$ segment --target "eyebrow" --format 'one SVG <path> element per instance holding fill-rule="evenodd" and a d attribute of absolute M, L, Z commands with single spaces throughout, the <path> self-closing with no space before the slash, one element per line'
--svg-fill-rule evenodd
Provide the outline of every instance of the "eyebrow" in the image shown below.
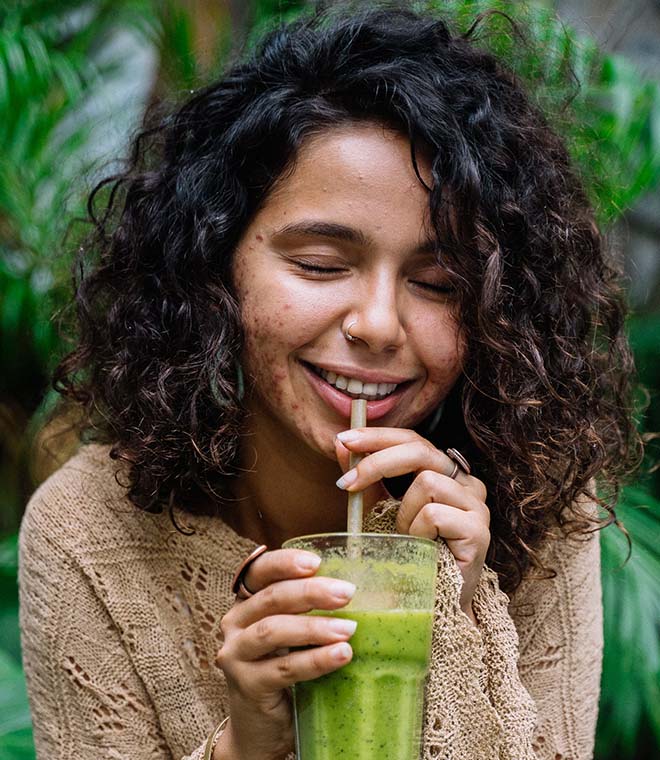
<path fill-rule="evenodd" d="M 374 241 L 361 230 L 343 224 L 318 220 L 303 220 L 298 222 L 290 223 L 274 231 L 272 237 L 319 237 L 349 243 L 353 245 L 365 248 L 374 246 Z M 437 241 L 428 239 L 413 249 L 413 255 L 424 255 L 435 254 L 438 248 Z"/>

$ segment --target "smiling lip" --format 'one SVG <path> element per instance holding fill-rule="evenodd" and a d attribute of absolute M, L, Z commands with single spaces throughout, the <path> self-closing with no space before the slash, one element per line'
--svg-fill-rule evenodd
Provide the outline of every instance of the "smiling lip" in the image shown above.
<path fill-rule="evenodd" d="M 350 420 L 352 398 L 327 382 L 305 363 L 300 362 L 311 384 L 322 399 L 342 417 Z M 379 419 L 387 414 L 397 406 L 410 383 L 404 381 L 394 392 L 382 399 L 367 402 L 367 421 Z"/>
<path fill-rule="evenodd" d="M 376 371 L 337 365 L 317 364 L 313 362 L 303 361 L 303 364 L 313 366 L 329 372 L 333 372 L 338 375 L 359 380 L 365 383 L 374 383 L 379 384 L 384 383 L 395 384 L 399 385 L 411 381 L 411 377 L 396 376 Z"/>

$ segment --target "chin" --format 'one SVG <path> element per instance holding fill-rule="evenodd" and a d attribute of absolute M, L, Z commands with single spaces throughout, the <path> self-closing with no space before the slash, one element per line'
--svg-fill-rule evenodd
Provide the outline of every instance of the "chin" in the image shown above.
<path fill-rule="evenodd" d="M 317 453 L 330 460 L 336 462 L 337 458 L 334 443 L 334 435 L 324 443 L 314 442 L 310 445 L 310 448 Z"/>

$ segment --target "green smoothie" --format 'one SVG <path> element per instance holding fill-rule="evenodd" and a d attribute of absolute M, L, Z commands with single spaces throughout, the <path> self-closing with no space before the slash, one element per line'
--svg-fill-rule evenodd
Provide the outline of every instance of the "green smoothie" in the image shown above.
<path fill-rule="evenodd" d="M 354 654 L 351 662 L 337 671 L 315 680 L 296 684 L 295 691 L 299 757 L 303 760 L 419 760 L 423 708 L 424 684 L 430 653 L 432 625 L 432 611 L 391 609 L 362 611 L 344 609 L 333 611 L 314 611 L 318 615 L 348 618 L 357 621 L 358 627 L 350 642 Z"/>

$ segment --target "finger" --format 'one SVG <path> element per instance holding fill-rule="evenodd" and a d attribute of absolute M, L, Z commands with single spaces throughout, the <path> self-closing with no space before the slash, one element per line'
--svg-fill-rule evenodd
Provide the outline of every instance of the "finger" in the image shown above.
<path fill-rule="evenodd" d="M 349 639 L 356 630 L 357 622 L 342 618 L 330 618 L 313 615 L 277 615 L 263 618 L 246 629 L 243 635 L 237 638 L 235 649 L 235 656 L 244 661 L 256 660 L 274 652 L 279 649 L 315 645 L 326 645 Z"/>
<path fill-rule="evenodd" d="M 369 487 L 364 489 L 364 501 L 368 504 L 373 504 L 383 500 L 393 498 L 387 490 L 382 482 L 379 481 Z M 350 462 L 351 452 L 339 440 L 335 439 L 335 449 L 337 453 L 338 461 L 343 472 L 347 472 L 350 468 Z"/>
<path fill-rule="evenodd" d="M 440 504 L 430 504 L 420 511 L 410 527 L 410 535 L 433 539 L 440 537 L 446 540 L 449 548 L 460 567 L 473 563 L 476 559 L 485 557 L 490 541 L 490 533 L 487 527 L 472 513 L 466 513 L 448 505 Z"/>
<path fill-rule="evenodd" d="M 404 443 L 420 442 L 438 451 L 441 456 L 442 467 L 441 472 L 450 476 L 454 469 L 455 461 L 449 457 L 441 450 L 436 449 L 432 444 L 413 430 L 401 428 L 369 428 L 350 429 L 339 433 L 335 440 L 354 453 L 372 453 Z M 463 484 L 472 488 L 485 502 L 486 496 L 485 485 L 478 479 L 469 475 L 460 467 L 456 479 Z"/>
<path fill-rule="evenodd" d="M 428 503 L 416 516 L 410 525 L 409 534 L 415 536 L 433 539 L 440 537 L 448 541 L 471 540 L 477 535 L 478 531 L 474 519 L 469 517 L 465 512 L 452 506 L 440 503 Z"/>
<path fill-rule="evenodd" d="M 404 428 L 378 427 L 364 427 L 362 428 L 352 428 L 337 434 L 336 439 L 353 452 L 358 453 L 374 452 L 389 447 L 409 442 L 426 440 L 413 430 Z"/>
<path fill-rule="evenodd" d="M 462 485 L 454 479 L 431 470 L 423 470 L 417 476 L 404 496 L 397 514 L 396 523 L 398 533 L 407 533 L 413 520 L 419 511 L 428 503 L 444 503 L 462 510 L 476 512 L 486 524 L 490 525 L 490 512 L 486 504 L 477 497 L 471 487 Z"/>
<path fill-rule="evenodd" d="M 266 552 L 253 561 L 244 577 L 244 585 L 254 594 L 273 583 L 283 580 L 311 576 L 318 568 L 321 561 L 319 556 L 309 551 L 290 549 L 282 549 Z"/>
<path fill-rule="evenodd" d="M 450 475 L 454 470 L 454 463 L 446 454 L 420 438 L 418 440 L 396 445 L 373 453 L 365 457 L 355 468 L 344 475 L 336 484 L 348 491 L 362 490 L 384 478 L 393 477 L 423 470 L 433 470 L 441 474 Z M 467 485 L 470 477 L 459 468 L 455 481 L 463 485 Z"/>
<path fill-rule="evenodd" d="M 233 607 L 223 619 L 238 627 L 244 628 L 269 615 L 305 613 L 315 609 L 332 610 L 345 606 L 351 599 L 355 591 L 355 586 L 348 582 L 326 577 L 311 577 L 313 578 L 280 581 L 272 584 L 248 599 Z"/>
<path fill-rule="evenodd" d="M 342 472 L 345 472 L 350 469 L 350 452 L 339 439 L 335 438 L 334 442 L 336 457 Z"/>
<path fill-rule="evenodd" d="M 382 482 L 378 482 L 369 487 L 364 490 L 364 499 L 366 503 L 375 503 L 382 500 L 392 498 Z M 335 437 L 335 449 L 337 454 L 337 458 L 341 468 L 344 473 L 350 469 L 350 462 L 351 452 Z"/>
<path fill-rule="evenodd" d="M 298 682 L 311 680 L 336 670 L 351 661 L 353 652 L 350 645 L 346 641 L 341 643 L 318 647 L 302 651 L 296 651 L 256 663 L 252 662 L 246 665 L 250 673 L 249 677 L 253 683 L 258 683 L 261 691 L 271 692 L 287 688 Z"/>

